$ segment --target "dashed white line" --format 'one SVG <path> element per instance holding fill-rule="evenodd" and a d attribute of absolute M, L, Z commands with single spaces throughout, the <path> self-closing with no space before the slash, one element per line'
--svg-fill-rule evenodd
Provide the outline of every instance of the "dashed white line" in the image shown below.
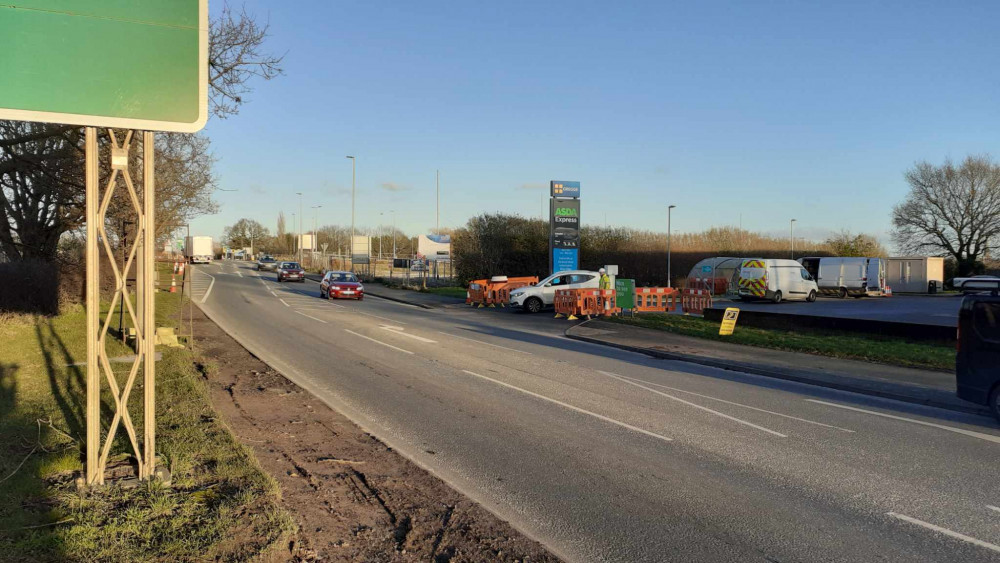
<path fill-rule="evenodd" d="M 277 297 L 277 294 L 273 291 L 268 291 L 273 295 L 271 296 Z"/>
<path fill-rule="evenodd" d="M 354 335 L 368 340 L 387 347 L 407 354 L 413 354 L 413 352 L 406 350 L 361 334 L 348 329 L 344 329 L 345 331 Z"/>
<path fill-rule="evenodd" d="M 328 324 L 328 322 L 326 321 L 312 316 L 297 310 L 296 309 L 296 313 L 306 317 L 324 324 Z"/>
<path fill-rule="evenodd" d="M 752 423 L 691 402 L 679 398 L 650 387 L 631 381 L 620 376 L 609 372 L 599 371 L 605 375 L 665 397 L 724 418 L 756 429 L 783 438 L 787 438 L 787 435 L 766 428 Z"/>
<path fill-rule="evenodd" d="M 993 511 L 1000 513 L 1000 507 L 995 506 L 991 505 L 986 505 L 987 508 Z"/>
<path fill-rule="evenodd" d="M 467 370 L 462 370 L 464 373 L 487 380 L 502 386 L 513 389 L 534 397 L 563 407 L 601 420 L 654 438 L 669 442 L 673 439 L 667 437 L 593 412 L 563 402 L 489 377 Z"/>
<path fill-rule="evenodd" d="M 936 428 L 996 443 L 1000 443 L 1000 436 L 991 435 L 973 431 L 907 418 L 849 406 L 812 399 L 805 399 L 807 401 L 847 410 L 869 414 L 882 417 Z"/>
<path fill-rule="evenodd" d="M 285 303 L 284 299 L 279 298 L 279 301 L 284 305 L 287 307 L 291 307 L 290 306 L 286 301 Z"/>
<path fill-rule="evenodd" d="M 406 333 L 402 327 L 396 327 L 383 325 L 379 327 L 390 332 L 404 336 L 426 343 L 436 343 L 436 341 L 409 333 Z"/>
<path fill-rule="evenodd" d="M 516 349 L 504 346 L 494 344 L 466 337 L 460 336 L 446 332 L 442 331 L 436 331 L 441 334 L 473 342 L 511 351 L 526 354 L 531 355 L 531 353 L 526 351 Z"/>
<path fill-rule="evenodd" d="M 388 318 L 380 316 L 351 309 L 351 312 L 380 319 L 398 324 L 403 324 L 403 325 L 407 324 L 407 323 L 393 319 Z"/>
<path fill-rule="evenodd" d="M 856 431 L 819 422 L 759 408 L 702 394 L 677 388 L 672 387 L 654 382 L 650 382 L 636 378 L 622 375 L 623 378 L 640 383 L 643 383 L 675 391 L 689 394 L 707 399 L 729 404 L 794 420 L 807 423 L 838 430 L 849 433 L 853 433 Z"/>
<path fill-rule="evenodd" d="M 893 512 L 887 512 L 888 516 L 914 524 L 946 535 L 953 538 L 985 548 L 992 551 L 1000 553 L 1000 546 L 977 539 L 933 524 L 905 515 Z"/>

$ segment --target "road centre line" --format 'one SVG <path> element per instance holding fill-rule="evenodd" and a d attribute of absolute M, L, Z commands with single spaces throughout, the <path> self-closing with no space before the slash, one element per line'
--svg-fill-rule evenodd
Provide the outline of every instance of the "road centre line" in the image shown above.
<path fill-rule="evenodd" d="M 268 291 L 273 295 L 271 296 L 277 297 L 277 294 L 273 291 Z"/>
<path fill-rule="evenodd" d="M 530 352 L 520 350 L 504 346 L 494 344 L 470 338 L 457 335 L 442 331 L 437 331 L 438 333 L 457 338 L 469 341 L 511 351 L 531 355 Z"/>
<path fill-rule="evenodd" d="M 413 352 L 406 350 L 361 334 L 348 329 L 344 329 L 345 331 L 354 335 L 371 341 L 379 344 L 393 349 L 407 354 L 413 354 Z"/>
<path fill-rule="evenodd" d="M 379 327 L 390 332 L 404 336 L 426 343 L 436 343 L 436 341 L 412 334 L 406 333 L 402 327 L 392 327 L 383 325 Z"/>
<path fill-rule="evenodd" d="M 285 303 L 284 299 L 279 298 L 279 301 L 287 307 L 291 307 L 290 306 L 286 301 Z"/>
<path fill-rule="evenodd" d="M 914 524 L 946 535 L 996 552 L 1000 553 L 1000 545 L 992 544 L 951 530 L 901 514 L 893 512 L 887 512 L 888 516 Z"/>
<path fill-rule="evenodd" d="M 295 310 L 295 312 L 301 315 L 306 317 L 324 324 L 328 324 L 328 322 L 326 321 L 312 316 L 297 310 Z"/>
<path fill-rule="evenodd" d="M 669 442 L 673 439 L 596 413 L 563 402 L 486 376 L 467 370 L 462 370 L 464 373 L 478 377 L 508 388 L 516 390 L 542 400 L 547 401 L 571 410 L 594 417 L 603 421 L 658 439 Z"/>
<path fill-rule="evenodd" d="M 968 430 L 902 417 L 854 407 L 812 399 L 804 399 L 807 401 L 834 407 L 873 415 L 891 419 L 903 421 L 936 428 L 1000 444 L 1000 436 L 996 436 Z"/>
<path fill-rule="evenodd" d="M 634 381 L 693 395 L 704 398 L 749 409 L 774 415 L 794 420 L 851 433 L 856 431 L 824 423 L 814 421 L 751 406 L 710 396 L 669 386 L 632 377 L 620 375 L 620 377 Z M 609 372 L 600 372 L 607 374 Z"/>
<path fill-rule="evenodd" d="M 647 386 L 631 381 L 611 372 L 598 371 L 605 375 L 665 397 L 724 418 L 762 431 L 783 438 L 787 438 L 787 435 L 777 432 L 741 419 L 708 408 L 679 398 Z"/>

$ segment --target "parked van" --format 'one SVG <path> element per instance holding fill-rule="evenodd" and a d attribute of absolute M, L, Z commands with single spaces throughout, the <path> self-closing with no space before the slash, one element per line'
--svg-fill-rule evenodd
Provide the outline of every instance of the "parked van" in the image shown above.
<path fill-rule="evenodd" d="M 788 259 L 744 259 L 740 267 L 738 281 L 739 288 L 738 292 L 740 300 L 765 299 L 778 303 L 784 300 L 804 300 L 810 302 L 815 301 L 818 293 L 818 286 L 809 272 L 798 262 Z"/>
<path fill-rule="evenodd" d="M 834 295 L 844 298 L 851 296 L 857 298 L 868 296 L 880 296 L 885 293 L 886 277 L 886 263 L 883 259 L 875 257 L 805 257 L 798 260 L 813 277 L 817 283 L 821 294 Z"/>

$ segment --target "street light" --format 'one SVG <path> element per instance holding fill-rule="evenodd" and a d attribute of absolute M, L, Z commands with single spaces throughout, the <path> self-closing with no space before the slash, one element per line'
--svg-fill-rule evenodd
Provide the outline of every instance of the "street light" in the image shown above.
<path fill-rule="evenodd" d="M 668 287 L 672 287 L 671 282 L 671 210 L 677 207 L 675 205 L 669 205 L 668 208 L 668 238 L 667 242 L 668 258 L 668 275 L 667 277 Z"/>
<path fill-rule="evenodd" d="M 791 259 L 794 259 L 794 224 L 797 222 L 794 218 L 790 220 L 790 243 Z"/>
<path fill-rule="evenodd" d="M 300 265 L 302 262 L 302 241 L 303 230 L 302 228 L 304 216 L 302 212 L 302 192 L 295 192 L 299 196 L 300 204 L 299 220 L 298 231 L 298 261 Z"/>
<path fill-rule="evenodd" d="M 345 157 L 352 160 L 352 176 L 351 209 L 351 238 L 349 242 L 349 251 L 351 255 L 351 271 L 354 271 L 353 254 L 353 245 L 355 233 L 355 202 L 356 160 L 354 156 L 347 156 Z"/>

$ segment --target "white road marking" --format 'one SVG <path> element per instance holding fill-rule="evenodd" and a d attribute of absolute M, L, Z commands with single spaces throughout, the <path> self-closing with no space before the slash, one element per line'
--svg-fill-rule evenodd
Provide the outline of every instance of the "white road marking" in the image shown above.
<path fill-rule="evenodd" d="M 478 377 L 508 388 L 516 390 L 529 395 L 558 405 L 571 410 L 597 418 L 604 421 L 636 432 L 668 442 L 673 439 L 599 414 L 563 402 L 489 377 L 467 370 L 462 370 L 464 373 Z"/>
<path fill-rule="evenodd" d="M 272 295 L 273 296 L 277 297 L 277 294 L 273 291 L 269 291 Z"/>
<path fill-rule="evenodd" d="M 368 316 L 380 319 L 398 324 L 404 324 L 402 325 L 408 324 L 401 321 L 380 316 L 355 310 L 356 309 L 351 309 L 351 312 Z"/>
<path fill-rule="evenodd" d="M 204 304 L 209 296 L 214 285 L 215 278 L 207 273 L 203 274 L 211 278 L 211 282 L 208 287 L 204 295 L 199 302 Z"/>
<path fill-rule="evenodd" d="M 787 438 L 787 435 L 763 427 L 752 423 L 688 401 L 679 398 L 647 386 L 631 381 L 620 376 L 609 372 L 598 371 L 605 375 L 665 397 L 724 418 L 762 431 L 783 438 Z"/>
<path fill-rule="evenodd" d="M 412 339 L 427 343 L 436 343 L 436 341 L 412 334 L 406 333 L 402 327 L 395 327 L 384 325 L 383 324 L 380 328 L 387 330 L 393 333 L 408 337 Z"/>
<path fill-rule="evenodd" d="M 654 382 L 650 382 L 636 378 L 622 375 L 621 377 L 637 382 L 651 385 L 708 399 L 749 409 L 774 415 L 798 421 L 838 430 L 854 434 L 854 430 L 847 429 L 836 426 L 814 421 L 751 406 L 710 396 L 694 392 L 672 387 Z"/>
<path fill-rule="evenodd" d="M 498 348 L 520 353 L 531 355 L 531 353 L 524 351 L 499 345 L 494 344 L 466 337 L 460 336 L 446 332 L 442 331 L 436 331 L 441 334 L 465 340 Z"/>
<path fill-rule="evenodd" d="M 995 506 L 991 505 L 986 505 L 987 508 L 993 511 L 1000 512 L 1000 507 Z"/>
<path fill-rule="evenodd" d="M 948 529 L 901 514 L 893 512 L 888 512 L 887 515 L 946 535 L 953 538 L 957 539 L 1000 553 L 1000 546 L 977 539 Z"/>
<path fill-rule="evenodd" d="M 238 277 L 242 278 L 243 277 L 241 273 L 237 270 L 235 273 Z"/>
<path fill-rule="evenodd" d="M 296 310 L 295 312 L 301 315 L 306 317 L 324 324 L 328 324 L 328 322 L 324 320 L 314 317 L 300 311 Z"/>
<path fill-rule="evenodd" d="M 285 303 L 284 299 L 279 298 L 279 301 L 287 307 L 291 307 L 290 306 L 286 301 Z"/>
<path fill-rule="evenodd" d="M 413 352 L 409 351 L 375 339 L 353 331 L 348 329 L 344 329 L 345 331 L 354 335 L 371 341 L 387 347 L 391 348 L 395 350 L 409 354 L 413 355 Z"/>
<path fill-rule="evenodd" d="M 873 415 L 891 419 L 898 420 L 945 430 L 996 443 L 1000 443 L 1000 436 L 992 435 L 928 422 L 902 417 L 887 414 L 833 403 L 811 399 L 805 399 L 807 401 L 834 407 Z"/>

